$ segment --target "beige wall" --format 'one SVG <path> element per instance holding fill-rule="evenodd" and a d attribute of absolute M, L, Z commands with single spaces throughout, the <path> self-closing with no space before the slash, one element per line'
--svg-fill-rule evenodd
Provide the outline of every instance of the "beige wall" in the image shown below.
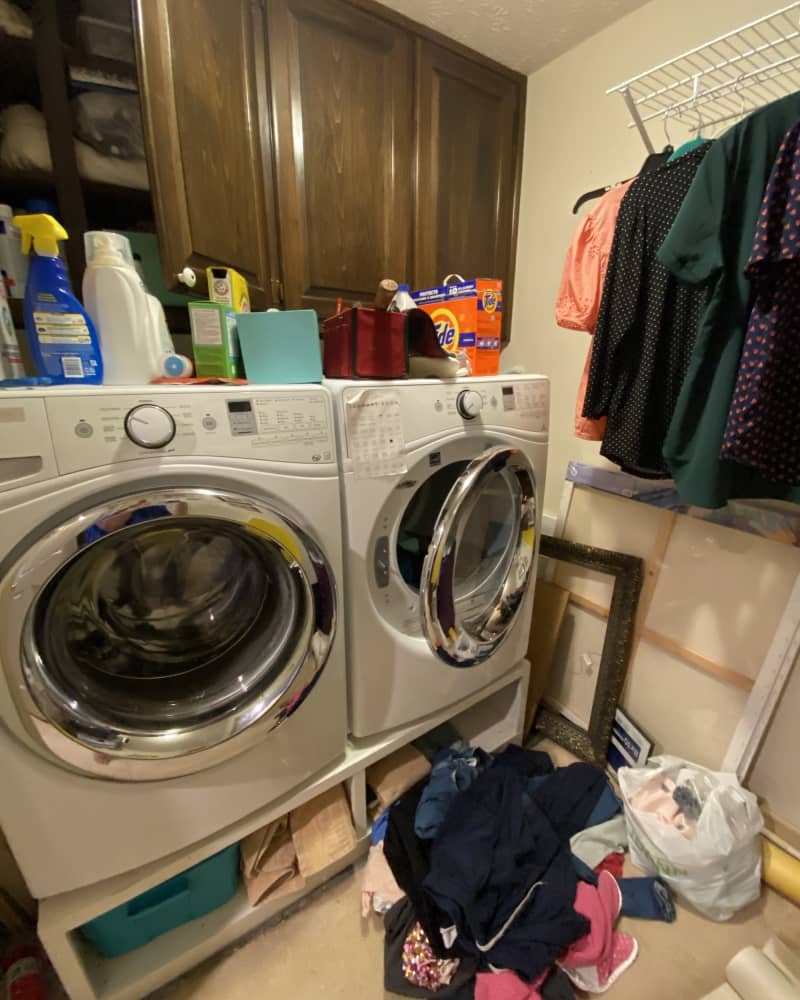
<path fill-rule="evenodd" d="M 571 434 L 577 384 L 590 339 L 582 333 L 557 328 L 552 314 L 565 252 L 578 218 L 570 213 L 577 196 L 584 192 L 637 174 L 646 152 L 637 132 L 626 127 L 629 119 L 620 95 L 605 96 L 607 88 L 728 30 L 777 9 L 779 0 L 653 0 L 529 77 L 512 338 L 503 355 L 503 369 L 520 364 L 525 370 L 546 373 L 552 380 L 551 446 L 545 509 L 556 514 L 567 460 L 597 461 L 598 445 L 581 441 Z M 685 135 L 678 124 L 670 122 L 669 133 L 676 147 Z M 661 124 L 651 130 L 656 146 L 666 142 Z"/>
<path fill-rule="evenodd" d="M 643 625 L 647 638 L 635 644 L 621 703 L 655 743 L 655 751 L 672 753 L 719 770 L 749 697 L 745 682 L 758 676 L 800 569 L 800 549 L 690 517 L 676 517 L 665 549 L 657 542 L 670 515 L 649 505 L 578 487 L 574 492 L 564 532 L 565 538 L 602 548 L 627 552 L 650 562 L 656 575 Z M 546 699 L 585 726 L 590 715 L 605 632 L 606 618 L 585 606 L 571 602 L 556 648 Z M 765 799 L 778 819 L 800 831 L 800 776 L 795 765 L 800 755 L 797 721 L 800 710 L 800 671 L 795 670 L 751 775 L 749 786 Z M 554 581 L 595 608 L 609 608 L 613 582 L 606 576 L 562 563 L 555 568 Z"/>
<path fill-rule="evenodd" d="M 635 175 L 646 153 L 636 132 L 627 128 L 628 115 L 619 95 L 605 96 L 607 87 L 781 6 L 774 0 L 654 0 L 529 77 L 512 340 L 503 357 L 504 370 L 516 365 L 549 375 L 552 381 L 551 446 L 545 504 L 547 514 L 557 515 L 566 464 L 571 459 L 600 463 L 597 445 L 574 438 L 572 431 L 576 391 L 589 340 L 585 334 L 559 329 L 554 323 L 553 310 L 565 252 L 577 221 L 570 208 L 581 192 Z M 698 525 L 680 529 L 692 535 L 694 547 L 717 546 L 720 556 L 706 552 L 726 595 L 715 594 L 711 579 L 706 600 L 696 594 L 690 607 L 667 592 L 652 612 L 663 617 L 658 626 L 689 646 L 709 653 L 752 675 L 769 639 L 761 629 L 751 627 L 759 607 L 782 608 L 788 586 L 787 565 L 800 557 L 772 543 L 746 542 L 727 529 L 706 531 Z M 624 701 L 644 726 L 650 728 L 660 748 L 718 765 L 744 703 L 745 693 L 713 679 L 660 650 L 640 644 Z M 779 817 L 800 828 L 800 779 L 796 770 L 800 752 L 800 671 L 796 670 L 752 775 L 751 786 L 766 798 Z M 618 548 L 633 552 L 652 543 L 652 537 L 631 514 L 609 515 L 609 504 L 596 495 L 577 523 L 581 541 L 603 542 L 585 536 L 601 526 Z M 598 644 L 590 623 L 574 618 L 570 649 L 561 649 L 561 674 L 554 679 L 559 693 L 579 715 L 585 697 L 575 655 Z M 738 552 L 767 591 L 753 594 L 727 564 Z M 666 589 L 695 572 L 689 553 L 681 565 L 671 564 L 662 585 Z M 670 137 L 676 147 L 687 135 L 678 123 L 670 122 Z M 667 142 L 660 123 L 650 131 L 657 147 Z"/>

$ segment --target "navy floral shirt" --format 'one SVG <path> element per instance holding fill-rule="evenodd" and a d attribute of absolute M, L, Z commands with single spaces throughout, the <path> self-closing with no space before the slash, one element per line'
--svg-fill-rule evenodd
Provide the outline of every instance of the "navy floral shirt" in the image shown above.
<path fill-rule="evenodd" d="M 785 136 L 769 178 L 756 228 L 753 247 L 745 272 L 751 282 L 755 297 L 743 346 L 720 457 L 753 468 L 770 480 L 800 486 L 800 125 L 799 121 Z"/>

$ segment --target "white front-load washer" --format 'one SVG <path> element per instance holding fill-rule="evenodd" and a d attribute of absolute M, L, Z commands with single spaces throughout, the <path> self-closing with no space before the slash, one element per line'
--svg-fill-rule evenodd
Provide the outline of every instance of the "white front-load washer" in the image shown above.
<path fill-rule="evenodd" d="M 420 380 L 373 382 L 328 380 L 333 395 L 339 439 L 345 543 L 345 602 L 347 621 L 349 717 L 353 739 L 363 739 L 406 725 L 458 702 L 515 667 L 525 657 L 532 609 L 548 443 L 549 383 L 545 376 L 497 376 L 455 381 Z"/>
<path fill-rule="evenodd" d="M 347 731 L 344 642 L 339 591 L 342 569 L 338 472 L 330 394 L 322 387 L 161 387 L 68 388 L 0 393 L 0 751 L 3 760 L 0 822 L 33 895 L 44 897 L 119 874 L 201 840 L 279 798 L 345 754 Z"/>

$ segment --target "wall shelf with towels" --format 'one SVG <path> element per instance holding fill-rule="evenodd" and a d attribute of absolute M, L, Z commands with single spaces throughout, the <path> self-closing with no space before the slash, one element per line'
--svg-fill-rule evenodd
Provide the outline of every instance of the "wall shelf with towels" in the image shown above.
<path fill-rule="evenodd" d="M 800 0 L 795 1 L 768 15 L 748 23 L 610 88 L 606 94 L 621 94 L 631 115 L 630 128 L 637 128 L 648 151 L 652 153 L 656 150 L 648 132 L 648 122 L 671 120 L 688 123 L 697 131 L 719 124 L 734 122 L 760 107 L 800 89 Z"/>

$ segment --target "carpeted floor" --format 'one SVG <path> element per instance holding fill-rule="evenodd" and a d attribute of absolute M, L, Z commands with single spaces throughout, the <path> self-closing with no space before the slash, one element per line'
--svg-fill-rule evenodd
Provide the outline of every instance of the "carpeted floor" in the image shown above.
<path fill-rule="evenodd" d="M 361 870 L 341 876 L 291 916 L 254 937 L 234 951 L 214 957 L 158 994 L 166 1000 L 252 1000 L 256 997 L 313 1000 L 320 998 L 379 1000 L 394 995 L 384 993 L 382 975 L 383 931 L 381 919 L 374 915 L 363 921 L 360 915 Z M 641 949 L 635 965 L 605 994 L 612 1000 L 697 1000 L 723 981 L 725 965 L 737 951 L 749 944 L 763 945 L 770 935 L 779 933 L 785 942 L 800 951 L 800 909 L 765 887 L 761 899 L 724 924 L 715 924 L 678 904 L 678 920 L 672 925 L 625 919 L 619 925 L 637 938 Z M 569 754 L 547 745 L 558 765 L 569 762 Z M 625 874 L 639 874 L 629 863 Z"/>
<path fill-rule="evenodd" d="M 382 973 L 382 923 L 376 915 L 365 921 L 360 918 L 360 872 L 345 875 L 290 918 L 253 938 L 236 951 L 212 959 L 163 991 L 162 996 L 171 1000 L 249 1000 L 260 998 L 383 1000 Z M 767 889 L 761 899 L 727 924 L 714 924 L 679 906 L 679 917 L 673 926 L 624 919 L 620 925 L 638 938 L 641 952 L 634 966 L 605 995 L 612 1000 L 696 1000 L 722 981 L 725 964 L 739 949 L 749 944 L 762 945 L 771 934 L 780 930 L 782 938 L 800 950 L 800 909 Z"/>

